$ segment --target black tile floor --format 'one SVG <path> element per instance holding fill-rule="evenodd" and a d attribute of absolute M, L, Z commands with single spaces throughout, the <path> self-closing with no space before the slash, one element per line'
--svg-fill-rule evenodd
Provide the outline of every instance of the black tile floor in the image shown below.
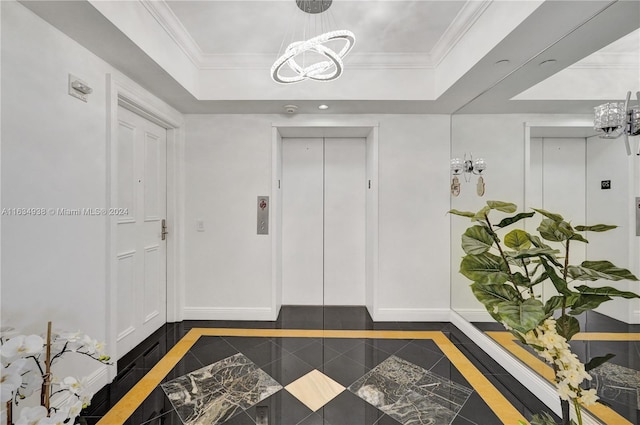
<path fill-rule="evenodd" d="M 256 425 L 257 406 L 269 406 L 269 425 L 374 425 L 423 424 L 490 425 L 503 423 L 432 340 L 422 339 L 255 337 L 202 336 L 163 380 L 164 384 L 234 355 L 240 353 L 284 387 L 315 369 L 347 388 L 315 412 L 285 390 L 276 391 L 255 405 L 245 406 L 225 418 L 224 425 Z M 364 308 L 320 307 L 283 307 L 278 322 L 248 322 L 188 321 L 166 325 L 138 348 L 118 362 L 119 375 L 114 382 L 94 397 L 93 405 L 83 413 L 87 424 L 94 424 L 150 369 L 160 356 L 172 347 L 192 328 L 296 329 L 423 330 L 443 332 L 518 411 L 528 418 L 535 412 L 549 411 L 544 405 L 456 328 L 449 323 L 373 323 Z M 357 395 L 357 387 L 350 387 L 367 374 L 371 375 L 393 359 L 407 362 L 427 372 L 422 375 L 437 380 L 451 398 L 452 388 L 459 389 L 455 405 L 436 420 L 437 415 L 412 422 L 388 408 L 381 410 Z M 163 390 L 159 385 L 124 423 L 131 425 L 182 425 L 183 422 Z"/>
<path fill-rule="evenodd" d="M 601 403 L 617 412 L 633 424 L 640 425 L 640 342 L 637 338 L 630 336 L 628 341 L 608 340 L 571 340 L 570 345 L 581 361 L 585 363 L 594 357 L 603 356 L 610 353 L 616 355 L 609 362 L 591 371 L 592 379 L 590 385 L 596 389 Z M 640 333 L 640 325 L 630 325 L 593 311 L 589 311 L 578 317 L 581 327 L 581 332 L 594 333 L 613 333 L 617 336 L 627 334 L 631 335 Z M 479 329 L 486 331 L 505 331 L 501 324 L 492 323 L 474 323 Z M 535 355 L 534 351 L 527 346 L 523 347 Z"/>

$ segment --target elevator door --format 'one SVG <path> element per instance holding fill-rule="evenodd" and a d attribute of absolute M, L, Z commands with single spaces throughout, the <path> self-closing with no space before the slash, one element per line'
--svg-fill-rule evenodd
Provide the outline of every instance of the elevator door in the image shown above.
<path fill-rule="evenodd" d="M 366 147 L 364 138 L 284 138 L 282 150 L 282 246 L 283 254 L 282 265 L 283 305 L 365 305 L 365 240 L 366 184 Z"/>

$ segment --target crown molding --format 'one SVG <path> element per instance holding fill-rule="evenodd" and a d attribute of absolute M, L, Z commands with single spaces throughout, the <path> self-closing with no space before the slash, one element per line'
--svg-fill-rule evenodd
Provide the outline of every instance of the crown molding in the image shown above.
<path fill-rule="evenodd" d="M 494 0 L 472 0 L 467 1 L 429 54 L 403 53 L 353 53 L 344 59 L 353 69 L 434 69 L 448 54 Z M 262 69 L 270 67 L 277 58 L 275 54 L 212 54 L 204 53 L 165 0 L 138 0 L 199 70 L 221 70 Z"/>
<path fill-rule="evenodd" d="M 147 10 L 165 31 L 174 41 L 177 45 L 198 68 L 200 66 L 204 54 L 200 47 L 191 36 L 177 16 L 164 0 L 138 0 Z"/>
<path fill-rule="evenodd" d="M 470 0 L 465 3 L 454 19 L 434 46 L 431 51 L 432 64 L 437 67 L 453 49 L 467 32 L 475 23 L 491 4 L 494 0 Z"/>

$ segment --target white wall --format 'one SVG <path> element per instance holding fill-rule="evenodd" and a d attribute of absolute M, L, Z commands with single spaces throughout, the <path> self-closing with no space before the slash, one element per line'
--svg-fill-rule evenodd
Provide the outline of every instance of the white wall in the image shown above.
<path fill-rule="evenodd" d="M 56 209 L 101 208 L 107 206 L 107 73 L 138 87 L 108 64 L 16 2 L 3 0 L 2 7 L 2 165 L 2 208 L 40 208 L 46 210 L 46 215 L 19 216 L 2 214 L 2 229 L 1 320 L 3 326 L 11 326 L 24 333 L 45 333 L 47 321 L 51 320 L 55 330 L 80 330 L 99 340 L 107 341 L 107 216 L 64 216 L 51 214 Z M 90 376 L 90 384 L 97 390 L 108 381 L 106 370 L 96 362 L 82 358 L 62 366 L 65 371 L 78 376 Z M 67 95 L 69 72 L 84 80 L 93 90 L 86 103 Z"/>
<path fill-rule="evenodd" d="M 285 120 L 282 115 L 188 115 L 186 121 L 186 283 L 185 318 L 219 318 L 258 319 L 267 318 L 271 312 L 271 236 L 257 236 L 255 226 L 255 196 L 271 194 L 271 151 L 272 123 Z M 322 122 L 379 122 L 379 232 L 379 284 L 377 320 L 447 320 L 449 304 L 449 259 L 447 177 L 446 172 L 449 154 L 449 117 L 442 115 L 379 115 L 333 116 L 322 115 Z M 313 122 L 313 116 L 287 117 L 293 122 Z M 197 218 L 205 221 L 205 232 L 196 232 L 195 225 Z"/>
<path fill-rule="evenodd" d="M 521 211 L 524 205 L 525 173 L 525 123 L 542 122 L 546 123 L 583 121 L 591 117 L 570 115 L 515 114 L 495 115 L 456 115 L 452 117 L 452 157 L 460 156 L 473 151 L 474 157 L 481 156 L 487 161 L 487 169 L 485 177 L 486 193 L 482 199 L 475 194 L 475 175 L 472 183 L 462 182 L 462 191 L 458 198 L 451 197 L 451 207 L 460 210 L 476 211 L 485 205 L 486 200 L 500 200 L 516 203 Z M 630 243 L 627 238 L 636 229 L 629 229 L 629 186 L 624 182 L 629 180 L 629 170 L 637 158 L 628 159 L 620 140 L 607 143 L 591 137 L 587 143 L 587 207 L 586 218 L 587 224 L 602 222 L 623 225 L 627 230 L 619 229 L 601 234 L 590 233 L 586 236 L 592 243 L 587 246 L 587 258 L 608 259 L 621 267 L 628 267 L 637 273 L 637 266 L 630 258 Z M 467 218 L 451 216 L 451 274 L 452 308 L 470 320 L 491 320 L 481 304 L 475 300 L 469 288 L 470 281 L 458 273 L 460 260 L 464 254 L 460 246 L 460 238 L 465 229 L 471 224 Z M 625 308 L 620 309 L 621 304 L 614 302 L 600 310 L 621 320 L 632 321 L 634 312 L 638 310 L 638 301 L 623 300 Z M 600 180 L 605 180 L 604 175 L 611 177 L 618 189 L 614 191 L 600 191 Z M 618 288 L 638 291 L 638 283 L 614 284 Z M 571 214 L 558 210 L 557 212 L 570 218 Z M 527 225 L 535 230 L 536 224 Z M 577 218 L 573 224 L 581 224 Z M 584 154 L 579 160 L 584 161 Z"/>
<path fill-rule="evenodd" d="M 2 208 L 95 208 L 105 206 L 106 144 L 106 107 L 105 74 L 114 71 L 108 65 L 17 3 L 2 1 Z M 46 216 L 2 216 L 2 325 L 33 333 L 46 333 L 46 321 L 53 321 L 54 329 L 81 330 L 98 339 L 105 340 L 105 285 L 106 223 L 104 217 L 53 216 L 48 212 Z M 73 73 L 87 82 L 94 90 L 86 103 L 67 95 L 68 73 Z"/>
<path fill-rule="evenodd" d="M 633 180 L 629 180 L 633 172 L 633 162 L 638 162 L 637 156 L 627 157 L 622 139 L 610 140 L 594 137 L 587 139 L 587 153 L 586 162 L 587 172 L 586 185 L 587 189 L 586 218 L 588 224 L 612 224 L 620 227 L 604 233 L 587 232 L 586 237 L 590 242 L 587 246 L 587 256 L 589 260 L 608 260 L 620 267 L 634 269 L 634 259 L 630 257 L 629 243 L 636 239 L 640 239 L 635 236 L 635 228 L 629 221 L 630 210 L 629 205 L 633 198 Z M 597 311 L 620 320 L 631 323 L 640 323 L 640 314 L 635 313 L 640 309 L 640 304 L 637 300 L 616 299 L 601 305 Z M 593 283 L 598 286 L 613 286 L 619 289 L 640 293 L 640 282 L 615 282 L 599 281 Z M 611 189 L 601 190 L 601 180 L 611 180 Z"/>

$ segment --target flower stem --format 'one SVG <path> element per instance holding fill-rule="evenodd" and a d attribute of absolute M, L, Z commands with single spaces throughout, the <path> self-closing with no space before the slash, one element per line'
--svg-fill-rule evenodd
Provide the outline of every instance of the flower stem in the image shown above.
<path fill-rule="evenodd" d="M 565 258 L 563 272 L 563 278 L 566 283 L 567 280 L 568 269 L 569 261 L 569 255 L 570 239 L 566 240 L 565 254 Z M 562 316 L 566 316 L 566 306 L 567 296 L 563 294 L 562 301 Z"/>
<path fill-rule="evenodd" d="M 577 419 L 578 421 L 578 425 L 583 425 L 581 413 L 581 408 L 577 398 L 574 398 L 573 401 Z"/>
<path fill-rule="evenodd" d="M 503 251 L 496 234 L 492 227 L 491 223 L 488 217 L 488 214 L 485 214 L 484 217 L 491 233 L 491 235 L 507 268 L 507 272 L 510 278 L 510 282 L 513 286 L 522 302 L 523 298 L 520 291 L 515 283 L 511 269 L 508 261 Z"/>
<path fill-rule="evenodd" d="M 14 400 L 9 400 L 6 404 L 6 408 L 7 412 L 6 413 L 7 421 L 7 425 L 12 424 L 12 401 Z"/>
<path fill-rule="evenodd" d="M 49 416 L 50 402 L 51 380 L 51 336 L 52 322 L 49 320 L 47 328 L 46 353 L 45 364 L 45 373 L 43 377 L 43 381 L 41 395 L 41 405 L 46 408 L 47 412 L 47 416 Z"/>

